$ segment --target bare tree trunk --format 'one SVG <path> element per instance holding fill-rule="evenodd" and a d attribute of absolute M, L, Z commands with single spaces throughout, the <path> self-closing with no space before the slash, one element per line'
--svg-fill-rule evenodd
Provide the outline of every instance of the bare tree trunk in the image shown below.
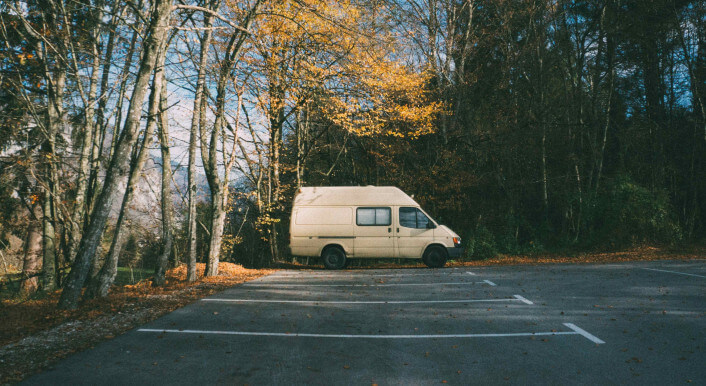
<path fill-rule="evenodd" d="M 610 122 L 611 115 L 612 99 L 614 88 L 614 82 L 613 53 L 614 51 L 612 38 L 611 34 L 606 33 L 607 37 L 606 52 L 608 69 L 607 67 L 608 85 L 608 96 L 606 104 L 605 119 L 600 146 L 595 183 L 595 194 L 597 195 L 603 170 L 605 151 L 611 120 Z M 601 30 L 603 32 L 606 15 L 606 7 L 603 11 L 601 18 Z"/>
<path fill-rule="evenodd" d="M 33 208 L 35 214 L 30 217 L 24 248 L 24 257 L 22 271 L 24 279 L 21 284 L 20 291 L 20 296 L 25 298 L 35 293 L 39 287 L 39 279 L 38 275 L 42 261 L 42 232 L 39 227 L 39 223 L 38 219 L 41 214 L 41 209 L 36 203 Z"/>
<path fill-rule="evenodd" d="M 247 36 L 246 32 L 252 24 L 262 0 L 257 0 L 248 13 L 242 23 L 242 29 L 238 30 L 231 35 L 225 50 L 224 57 L 220 63 L 219 76 L 217 84 L 216 103 L 214 122 L 210 135 L 210 142 L 206 144 L 205 127 L 200 126 L 201 142 L 201 153 L 205 171 L 211 192 L 212 218 L 209 241 L 208 255 L 206 263 L 205 276 L 214 276 L 218 274 L 219 254 L 225 222 L 226 209 L 228 197 L 228 188 L 229 174 L 235 158 L 234 154 L 237 147 L 237 122 L 234 131 L 234 142 L 230 160 L 226 162 L 226 152 L 225 143 L 223 139 L 225 122 L 225 107 L 227 88 L 227 84 L 231 78 L 231 72 L 240 55 L 244 43 Z M 220 178 L 217 162 L 219 141 L 221 145 L 225 163 L 224 176 Z M 238 95 L 238 102 L 242 103 L 241 95 Z M 240 111 L 240 105 L 238 105 L 237 113 Z"/>
<path fill-rule="evenodd" d="M 132 34 L 130 45 L 126 56 L 126 60 L 120 76 L 121 83 L 119 87 L 119 92 L 116 103 L 115 116 L 115 122 L 114 129 L 112 134 L 110 150 L 108 160 L 112 159 L 117 149 L 119 139 L 121 135 L 121 129 L 123 116 L 122 111 L 126 93 L 128 88 L 128 81 L 133 57 L 136 51 L 136 46 L 137 40 L 140 35 L 137 24 L 135 25 L 135 29 Z M 124 125 L 128 125 L 126 121 Z M 135 17 L 140 17 L 136 14 Z M 136 13 L 139 11 L 135 10 Z"/>
<path fill-rule="evenodd" d="M 142 107 L 149 84 L 150 76 L 153 72 L 160 44 L 165 39 L 171 14 L 171 0 L 155 0 L 154 9 L 144 44 L 143 56 L 141 60 L 127 114 L 124 128 L 117 143 L 116 150 L 108 167 L 103 190 L 98 198 L 87 228 L 87 232 L 83 236 L 67 282 L 60 299 L 58 306 L 63 309 L 73 309 L 77 307 L 81 291 L 108 219 L 115 195 L 120 190 L 122 183 L 128 178 L 131 151 L 137 139 Z"/>
<path fill-rule="evenodd" d="M 63 98 L 66 76 L 66 68 L 60 64 L 54 71 L 53 78 L 46 69 L 46 78 L 49 84 L 48 91 L 48 104 L 46 125 L 47 131 L 45 140 L 42 146 L 42 152 L 45 160 L 44 172 L 43 229 L 43 259 L 42 288 L 46 291 L 52 291 L 57 287 L 56 271 L 56 239 L 54 217 L 54 205 L 57 188 L 56 154 L 55 147 L 57 133 L 61 131 L 64 117 Z"/>
<path fill-rule="evenodd" d="M 107 47 L 111 50 L 106 53 L 106 62 L 103 73 L 101 83 L 101 91 L 103 96 L 99 102 L 97 117 L 98 125 L 100 127 L 101 135 L 98 142 L 95 143 L 92 153 L 92 166 L 89 181 L 87 197 L 88 201 L 87 210 L 88 217 L 95 206 L 95 202 L 98 198 L 98 176 L 103 150 L 104 141 L 107 131 L 108 122 L 105 122 L 104 112 L 106 108 L 107 100 L 106 95 L 110 73 L 110 65 L 112 57 L 112 47 L 109 43 Z M 107 160 L 112 159 L 120 132 L 123 115 L 123 103 L 127 89 L 129 76 L 138 35 L 137 31 L 133 31 L 123 68 L 121 72 L 115 111 L 115 124 L 113 130 L 110 148 Z M 89 223 L 86 219 L 85 224 Z"/>
<path fill-rule="evenodd" d="M 161 194 L 162 228 L 162 241 L 163 245 L 162 250 L 157 260 L 157 265 L 153 282 L 153 286 L 162 286 L 166 281 L 166 273 L 171 252 L 173 248 L 173 207 L 171 187 L 172 177 L 170 149 L 168 125 L 167 106 L 167 90 L 166 83 L 163 79 L 161 89 L 159 120 L 159 134 L 162 159 Z M 166 55 L 161 56 L 156 75 L 164 79 L 164 62 Z"/>
<path fill-rule="evenodd" d="M 213 201 L 212 206 L 212 220 L 210 225 L 211 231 L 211 235 L 209 239 L 209 251 L 206 265 L 205 276 L 214 276 L 218 274 L 219 257 L 222 241 L 223 231 L 225 223 L 226 212 L 225 207 L 227 191 L 224 192 L 220 187 L 214 192 L 212 191 L 211 197 Z"/>
<path fill-rule="evenodd" d="M 96 131 L 94 120 L 96 109 L 95 103 L 96 101 L 100 60 L 99 39 L 100 33 L 97 26 L 93 32 L 92 52 L 93 56 L 92 72 L 90 79 L 88 97 L 86 101 L 89 104 L 84 106 L 84 118 L 85 120 L 82 132 L 81 148 L 77 176 L 77 189 L 74 201 L 73 211 L 71 215 L 71 229 L 69 241 L 69 252 L 67 258 L 72 260 L 77 250 L 81 235 L 86 211 L 86 197 L 92 160 L 91 157 L 94 146 Z M 96 19 L 100 19 L 101 11 Z"/>
<path fill-rule="evenodd" d="M 166 44 L 162 43 L 156 65 L 156 70 L 151 93 L 149 99 L 149 109 L 148 120 L 142 142 L 138 153 L 133 161 L 121 206 L 120 212 L 111 246 L 106 260 L 97 277 L 89 283 L 84 298 L 102 297 L 106 296 L 116 277 L 119 259 L 123 247 L 128 235 L 129 229 L 125 227 L 125 220 L 128 214 L 128 208 L 133 198 L 135 190 L 138 186 L 145 163 L 149 154 L 149 148 L 152 142 L 154 130 L 157 124 L 158 112 L 163 84 L 163 69 Z"/>
<path fill-rule="evenodd" d="M 271 123 L 269 164 L 271 189 L 270 200 L 268 207 L 268 211 L 273 212 L 277 211 L 280 205 L 279 201 L 281 187 L 280 174 L 280 147 L 282 143 L 282 126 L 284 119 L 284 107 L 283 102 L 279 102 L 276 108 L 276 112 L 272 113 Z M 272 261 L 279 261 L 277 222 L 271 221 L 269 225 L 269 241 Z M 283 101 L 285 97 L 276 90 L 274 99 L 278 101 Z"/>
<path fill-rule="evenodd" d="M 204 18 L 204 34 L 200 40 L 201 44 L 200 53 L 197 82 L 195 88 L 195 92 L 193 114 L 192 118 L 188 151 L 189 155 L 188 166 L 188 230 L 187 238 L 188 242 L 187 281 L 192 282 L 197 279 L 196 265 L 197 261 L 197 248 L 196 205 L 197 197 L 196 174 L 196 146 L 198 141 L 200 118 L 205 109 L 204 96 L 204 86 L 207 67 L 208 53 L 210 48 L 212 31 L 210 27 L 212 23 L 212 14 L 206 14 Z"/>
<path fill-rule="evenodd" d="M 43 249 L 42 288 L 46 291 L 51 291 L 57 288 L 56 269 L 56 247 L 55 242 L 56 238 L 54 225 L 52 205 L 52 195 L 50 191 L 46 190 L 44 195 L 43 210 L 43 236 L 42 241 Z"/>

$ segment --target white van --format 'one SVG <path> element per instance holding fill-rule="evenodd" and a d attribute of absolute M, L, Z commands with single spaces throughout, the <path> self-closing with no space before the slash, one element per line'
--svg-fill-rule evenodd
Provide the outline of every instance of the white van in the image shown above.
<path fill-rule="evenodd" d="M 434 268 L 442 267 L 449 258 L 458 258 L 462 255 L 461 238 L 446 226 L 439 225 L 425 213 L 412 198 L 396 187 L 380 187 L 369 186 L 365 187 L 301 187 L 295 196 L 290 225 L 290 247 L 292 255 L 321 257 L 326 269 L 344 269 L 349 258 L 399 258 L 422 259 L 427 266 Z"/>

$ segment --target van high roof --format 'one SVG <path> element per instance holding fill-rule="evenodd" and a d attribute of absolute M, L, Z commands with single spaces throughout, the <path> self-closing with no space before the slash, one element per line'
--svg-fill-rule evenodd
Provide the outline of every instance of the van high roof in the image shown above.
<path fill-rule="evenodd" d="M 311 206 L 378 206 L 382 205 L 415 206 L 420 206 L 416 202 L 399 188 L 390 186 L 384 187 L 369 186 L 361 187 L 355 187 L 347 186 L 345 187 L 302 187 L 296 195 L 294 201 L 294 205 Z"/>

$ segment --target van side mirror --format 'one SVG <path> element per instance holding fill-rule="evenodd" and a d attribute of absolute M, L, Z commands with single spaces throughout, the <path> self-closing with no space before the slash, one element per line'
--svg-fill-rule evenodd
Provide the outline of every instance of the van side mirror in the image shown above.
<path fill-rule="evenodd" d="M 433 222 L 429 221 L 428 223 L 427 221 L 426 228 L 429 229 L 435 229 L 436 227 L 436 226 Z"/>

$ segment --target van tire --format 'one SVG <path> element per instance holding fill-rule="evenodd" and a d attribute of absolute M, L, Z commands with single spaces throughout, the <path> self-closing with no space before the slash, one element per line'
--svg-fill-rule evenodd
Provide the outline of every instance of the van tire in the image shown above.
<path fill-rule="evenodd" d="M 345 253 L 341 248 L 337 247 L 326 247 L 322 253 L 322 260 L 324 265 L 326 269 L 336 270 L 341 269 L 345 267 L 347 263 L 347 259 Z"/>
<path fill-rule="evenodd" d="M 444 266 L 448 258 L 448 254 L 445 249 L 437 245 L 432 245 L 427 248 L 422 258 L 423 262 L 430 268 L 440 268 Z"/>

